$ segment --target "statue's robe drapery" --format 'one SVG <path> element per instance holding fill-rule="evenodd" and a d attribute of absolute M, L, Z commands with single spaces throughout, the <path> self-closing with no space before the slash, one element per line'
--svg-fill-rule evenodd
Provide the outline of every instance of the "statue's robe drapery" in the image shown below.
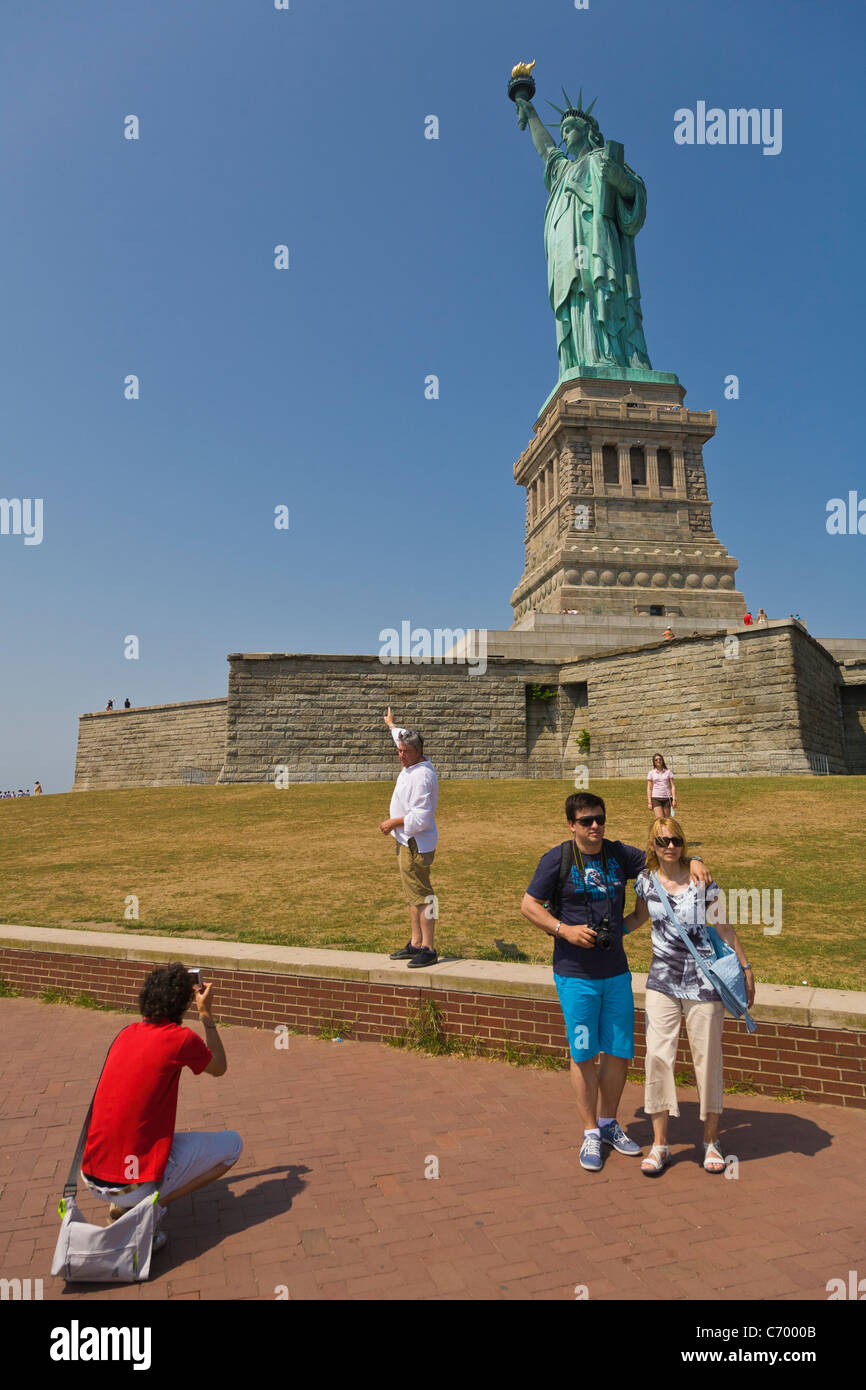
<path fill-rule="evenodd" d="M 644 182 L 629 169 L 635 188 L 631 201 L 604 183 L 601 171 L 602 150 L 590 151 L 574 162 L 556 147 L 549 152 L 545 166 L 545 184 L 550 192 L 544 220 L 550 301 L 556 320 L 560 376 L 571 369 L 584 366 L 652 369 L 643 332 L 634 238 L 646 219 L 646 192 Z M 606 194 L 612 215 L 604 215 Z"/>

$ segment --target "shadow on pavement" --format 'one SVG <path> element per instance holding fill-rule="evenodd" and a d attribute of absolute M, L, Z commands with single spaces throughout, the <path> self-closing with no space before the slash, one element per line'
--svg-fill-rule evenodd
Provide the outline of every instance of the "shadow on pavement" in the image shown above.
<path fill-rule="evenodd" d="M 152 1257 L 151 1279 L 164 1277 L 173 1270 L 185 1266 L 231 1236 L 290 1211 L 294 1198 L 307 1186 L 302 1175 L 311 1171 L 306 1165 L 279 1165 L 271 1168 L 250 1172 L 229 1173 L 216 1182 L 171 1204 L 167 1210 L 165 1228 L 170 1237 L 167 1245 Z M 61 1296 L 76 1295 L 85 1290 L 92 1294 L 117 1289 L 119 1284 L 64 1283 Z M 267 1178 L 272 1174 L 282 1174 L 237 1195 L 227 1190 L 232 1183 L 246 1183 L 255 1178 Z M 183 1223 L 187 1228 L 179 1239 L 172 1240 L 172 1217 L 178 1224 Z M 189 1224 L 192 1199 L 195 1199 L 195 1224 Z"/>
<path fill-rule="evenodd" d="M 832 1144 L 832 1135 L 812 1120 L 783 1109 L 780 1102 L 768 1101 L 768 1109 L 750 1111 L 727 1108 L 722 1112 L 719 1129 L 719 1140 L 724 1155 L 736 1155 L 740 1162 L 756 1160 L 783 1153 L 798 1153 L 811 1157 Z M 673 1148 L 689 1144 L 700 1150 L 703 1138 L 703 1129 L 698 1102 L 680 1100 L 680 1117 L 669 1119 L 668 1141 Z M 641 1107 L 638 1120 L 628 1127 L 630 1135 L 636 1142 L 649 1147 L 652 1143 L 652 1125 Z M 682 1161 L 693 1161 L 688 1154 L 672 1155 L 672 1164 Z"/>
<path fill-rule="evenodd" d="M 294 1164 L 250 1172 L 231 1172 L 217 1182 L 172 1204 L 168 1211 L 165 1228 L 169 1236 L 169 1243 L 159 1255 L 158 1273 L 164 1274 L 197 1258 L 229 1237 L 290 1211 L 294 1198 L 307 1186 L 302 1175 L 311 1171 L 307 1166 Z M 195 1202 L 196 1222 L 194 1228 L 186 1232 L 184 1244 L 195 1243 L 195 1253 L 172 1254 L 171 1224 L 173 1215 L 179 1223 L 188 1215 L 193 1198 Z M 269 1174 L 284 1174 L 280 1177 L 272 1177 L 237 1195 L 229 1190 L 233 1184 L 246 1183 L 255 1178 L 268 1179 Z"/>

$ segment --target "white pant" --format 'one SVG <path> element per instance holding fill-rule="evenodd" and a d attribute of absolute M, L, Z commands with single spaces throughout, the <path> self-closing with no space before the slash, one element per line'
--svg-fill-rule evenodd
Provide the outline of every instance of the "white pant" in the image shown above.
<path fill-rule="evenodd" d="M 722 1033 L 724 1021 L 724 1005 L 719 1001 L 705 1002 L 672 997 L 648 988 L 645 994 L 646 1018 L 645 1099 L 644 1108 L 647 1114 L 666 1113 L 679 1117 L 674 1070 L 682 1017 L 685 1019 L 699 1097 L 701 1121 L 706 1120 L 708 1113 L 721 1114 L 723 1107 Z"/>
<path fill-rule="evenodd" d="M 158 1190 L 161 1198 L 167 1196 L 220 1164 L 233 1165 L 241 1155 L 243 1145 L 239 1134 L 233 1131 L 217 1132 L 188 1132 L 175 1134 L 161 1183 L 143 1182 L 117 1188 L 97 1186 L 81 1175 L 83 1183 L 98 1199 L 113 1203 L 119 1208 L 127 1210 Z"/>

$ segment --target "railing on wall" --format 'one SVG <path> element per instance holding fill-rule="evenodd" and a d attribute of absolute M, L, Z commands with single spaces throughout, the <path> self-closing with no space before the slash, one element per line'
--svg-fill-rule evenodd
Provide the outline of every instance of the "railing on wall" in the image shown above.
<path fill-rule="evenodd" d="M 809 752 L 799 755 L 784 750 L 775 752 L 686 755 L 672 759 L 670 765 L 675 777 L 690 777 L 830 775 L 829 755 Z M 649 758 L 622 758 L 590 755 L 586 762 L 591 777 L 610 779 L 646 778 L 650 763 Z M 803 766 L 804 756 L 808 763 L 808 769 Z M 577 759 L 574 766 L 582 766 Z"/>
<path fill-rule="evenodd" d="M 582 770 L 587 780 L 646 779 L 650 760 L 589 754 L 585 758 L 524 760 L 501 764 L 492 769 L 486 766 L 433 760 L 442 779 L 538 779 L 576 781 Z M 754 754 L 712 754 L 688 755 L 672 760 L 675 777 L 830 775 L 829 755 L 810 752 L 797 756 L 788 751 Z M 399 764 L 390 761 L 367 765 L 331 762 L 313 766 L 297 764 L 277 764 L 288 784 L 383 781 L 393 781 L 399 773 Z M 181 768 L 182 784 L 213 785 L 219 783 L 252 785 L 274 783 L 276 770 L 274 766 L 238 770 L 222 766 L 185 766 Z M 803 765 L 803 756 L 808 761 L 808 768 Z"/>
<path fill-rule="evenodd" d="M 776 776 L 830 775 L 829 759 L 826 754 L 805 753 L 809 767 L 788 751 L 758 755 L 693 755 L 677 758 L 672 769 L 676 777 Z M 581 771 L 587 780 L 646 779 L 649 768 L 649 759 L 588 756 L 582 758 L 578 755 L 573 759 L 534 760 L 522 770 L 497 771 L 494 775 L 518 778 L 574 780 L 577 787 Z M 466 775 L 455 771 L 452 776 Z"/>
<path fill-rule="evenodd" d="M 204 767 L 196 766 L 182 766 L 181 771 L 181 784 L 213 785 L 217 782 L 222 770 L 221 766 Z"/>

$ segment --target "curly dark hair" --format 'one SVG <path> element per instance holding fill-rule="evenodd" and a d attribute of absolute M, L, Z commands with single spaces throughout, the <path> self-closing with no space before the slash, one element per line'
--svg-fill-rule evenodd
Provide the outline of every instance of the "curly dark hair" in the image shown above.
<path fill-rule="evenodd" d="M 150 1021 L 166 1019 L 179 1024 L 194 995 L 192 978 L 182 963 L 176 962 L 166 966 L 155 968 L 146 979 L 139 995 L 139 1008 L 144 1019 Z"/>

